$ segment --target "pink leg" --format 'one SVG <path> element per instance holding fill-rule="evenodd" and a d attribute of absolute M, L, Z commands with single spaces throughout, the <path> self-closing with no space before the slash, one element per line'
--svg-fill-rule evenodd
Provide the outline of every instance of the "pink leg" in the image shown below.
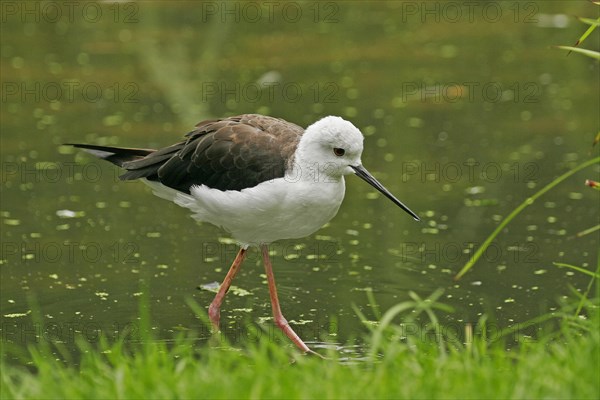
<path fill-rule="evenodd" d="M 272 307 L 273 316 L 276 324 L 302 351 L 317 354 L 308 348 L 308 347 L 293 330 L 289 325 L 287 321 L 282 314 L 279 303 L 273 271 L 268 252 L 268 248 L 267 245 L 261 245 L 262 255 L 267 277 Z"/>
<path fill-rule="evenodd" d="M 217 332 L 219 330 L 220 316 L 220 308 L 224 298 L 230 287 L 235 276 L 239 271 L 242 264 L 245 258 L 247 250 L 243 248 L 241 248 L 238 253 L 220 287 L 214 299 L 209 306 L 208 314 L 214 328 Z"/>

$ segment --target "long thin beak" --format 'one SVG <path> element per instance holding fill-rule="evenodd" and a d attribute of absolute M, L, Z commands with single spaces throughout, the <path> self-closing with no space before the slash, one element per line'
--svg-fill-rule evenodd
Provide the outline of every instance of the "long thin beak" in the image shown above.
<path fill-rule="evenodd" d="M 397 205 L 413 217 L 416 221 L 420 221 L 420 218 L 411 210 L 393 195 L 379 182 L 361 165 L 355 166 L 349 166 L 354 170 L 356 175 L 371 185 Z"/>

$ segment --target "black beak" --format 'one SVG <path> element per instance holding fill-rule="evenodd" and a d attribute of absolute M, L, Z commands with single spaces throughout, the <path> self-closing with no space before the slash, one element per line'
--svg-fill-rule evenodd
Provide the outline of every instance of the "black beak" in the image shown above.
<path fill-rule="evenodd" d="M 356 175 L 371 185 L 397 205 L 413 217 L 416 221 L 420 221 L 420 218 L 404 204 L 394 196 L 380 183 L 361 165 L 357 166 L 353 166 L 349 166 L 354 170 Z"/>

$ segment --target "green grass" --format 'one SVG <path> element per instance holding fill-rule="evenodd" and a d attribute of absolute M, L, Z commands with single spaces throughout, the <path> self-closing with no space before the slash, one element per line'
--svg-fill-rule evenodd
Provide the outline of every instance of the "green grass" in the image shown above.
<path fill-rule="evenodd" d="M 473 340 L 467 344 L 443 334 L 438 325 L 431 324 L 420 334 L 401 339 L 403 327 L 395 321 L 412 322 L 412 315 L 419 312 L 435 318 L 433 311 L 444 307 L 435 302 L 440 293 L 436 293 L 424 301 L 414 294 L 413 299 L 386 312 L 367 338 L 367 352 L 374 355 L 355 362 L 340 359 L 334 351 L 330 351 L 327 359 L 301 355 L 290 345 L 275 344 L 266 339 L 234 348 L 226 346 L 215 347 L 195 345 L 189 338 L 179 337 L 171 345 L 147 338 L 136 344 L 102 342 L 95 348 L 84 342 L 79 345 L 83 354 L 79 366 L 56 360 L 48 346 L 30 347 L 31 365 L 27 368 L 2 363 L 0 393 L 3 399 L 20 398 L 339 398 L 388 398 L 533 399 L 537 398 L 596 399 L 600 398 L 600 319 L 596 300 L 585 299 L 587 318 L 573 316 L 574 305 L 552 316 L 559 327 L 546 332 L 536 339 L 521 337 L 519 344 L 507 350 L 502 338 L 492 342 L 485 334 L 485 318 L 473 330 Z M 515 330 L 505 330 L 515 337 Z"/>

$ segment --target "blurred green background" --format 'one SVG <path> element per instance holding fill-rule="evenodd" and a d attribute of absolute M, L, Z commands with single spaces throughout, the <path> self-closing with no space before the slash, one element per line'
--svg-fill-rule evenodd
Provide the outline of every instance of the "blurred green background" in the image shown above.
<path fill-rule="evenodd" d="M 3 343 L 27 344 L 47 339 L 71 345 L 77 336 L 94 343 L 101 336 L 118 337 L 129 327 L 138 328 L 138 301 L 144 291 L 149 297 L 154 333 L 168 340 L 177 330 L 206 330 L 185 303 L 186 296 L 207 307 L 214 294 L 204 289 L 222 280 L 237 248 L 219 228 L 193 222 L 187 211 L 156 197 L 142 183 L 118 181 L 118 169 L 60 144 L 74 142 L 153 148 L 171 145 L 202 119 L 256 112 L 280 117 L 304 126 L 326 115 L 339 115 L 353 122 L 365 134 L 364 166 L 424 220 L 418 224 L 354 176 L 347 177 L 346 200 L 332 222 L 309 238 L 273 244 L 273 259 L 283 312 L 306 341 L 344 342 L 364 331 L 352 304 L 374 319 L 365 291 L 371 290 L 381 310 L 406 299 L 409 289 L 425 296 L 440 287 L 446 289 L 442 300 L 458 310 L 443 321 L 461 327 L 487 313 L 503 327 L 558 308 L 571 286 L 582 291 L 589 279 L 551 264 L 559 262 L 594 268 L 599 245 L 598 232 L 577 238 L 577 233 L 598 225 L 598 193 L 582 185 L 586 178 L 598 180 L 598 166 L 577 174 L 528 208 L 499 236 L 473 270 L 457 283 L 452 279 L 473 251 L 511 210 L 560 174 L 598 153 L 590 146 L 599 128 L 598 61 L 554 49 L 552 45 L 570 45 L 588 28 L 573 16 L 597 17 L 599 8 L 587 1 L 475 2 L 381 2 L 15 2 L 2 2 L 1 49 L 2 92 L 1 113 L 2 199 L 0 310 Z M 270 303 L 259 255 L 253 249 L 223 307 L 222 324 L 232 340 L 257 334 L 256 323 L 270 330 Z M 598 50 L 598 34 L 589 37 L 583 47 Z M 42 324 L 32 325 L 32 304 L 37 304 Z"/>

